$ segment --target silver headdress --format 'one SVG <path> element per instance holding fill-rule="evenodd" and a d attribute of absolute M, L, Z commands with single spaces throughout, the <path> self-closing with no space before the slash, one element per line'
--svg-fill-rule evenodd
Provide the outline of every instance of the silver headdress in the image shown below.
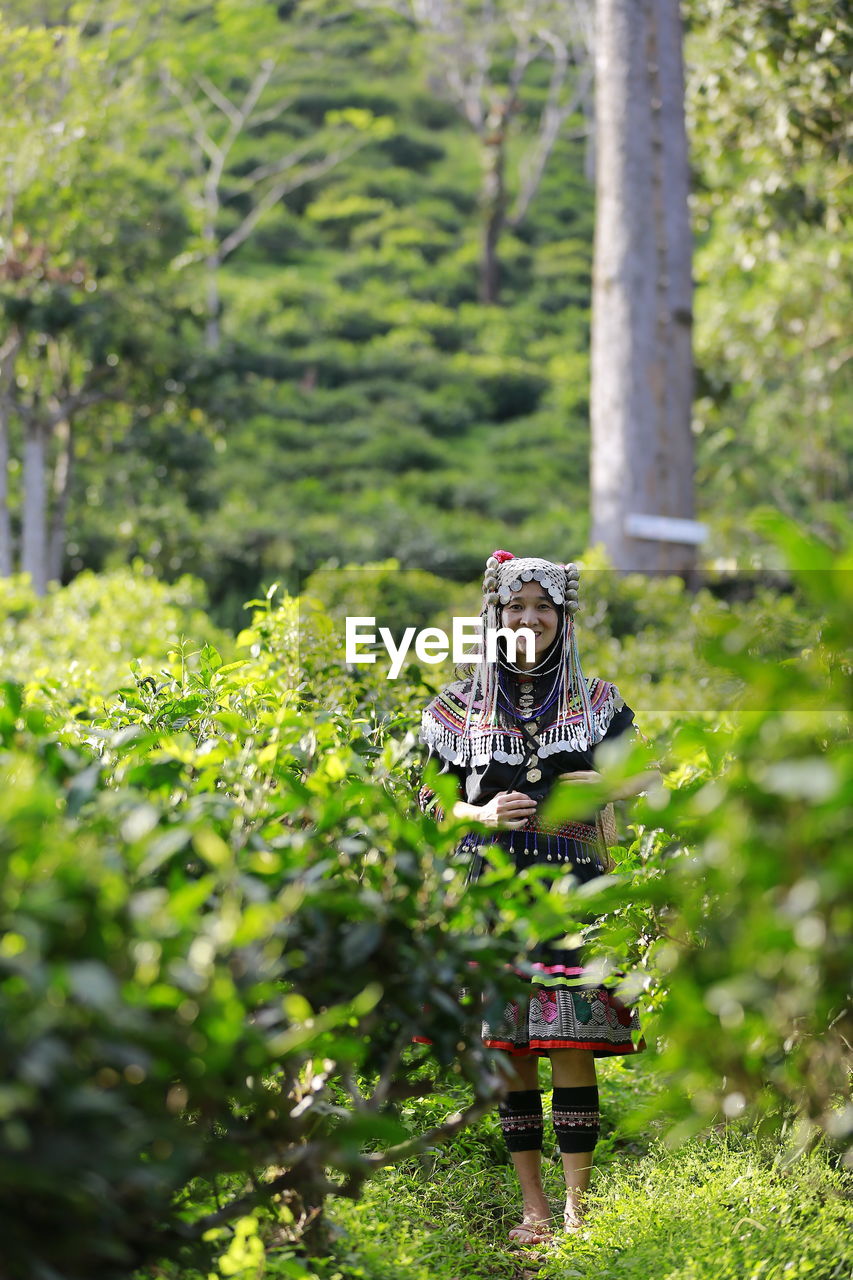
<path fill-rule="evenodd" d="M 573 704 L 582 711 L 582 721 L 588 743 L 595 741 L 593 712 L 586 680 L 582 671 L 573 618 L 579 608 L 579 569 L 574 563 L 561 564 L 534 557 L 517 558 L 507 551 L 497 550 L 487 559 L 483 583 L 483 606 L 481 612 L 484 627 L 483 648 L 475 666 L 474 679 L 466 717 L 464 733 L 492 735 L 498 728 L 499 656 L 496 661 L 488 662 L 485 656 L 485 631 L 499 628 L 501 607 L 508 603 L 513 593 L 521 590 L 524 583 L 534 580 L 542 585 L 562 614 L 562 626 L 554 651 L 558 694 L 557 717 L 569 718 Z"/>

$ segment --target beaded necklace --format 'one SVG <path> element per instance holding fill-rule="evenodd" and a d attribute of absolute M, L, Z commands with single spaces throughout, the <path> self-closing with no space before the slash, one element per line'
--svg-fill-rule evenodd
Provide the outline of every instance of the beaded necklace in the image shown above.
<path fill-rule="evenodd" d="M 547 653 L 541 658 L 540 662 L 525 668 L 521 667 L 514 663 L 504 654 L 500 655 L 499 662 L 501 667 L 512 674 L 522 677 L 535 675 L 540 676 L 547 674 L 561 666 L 561 658 L 558 646 L 554 659 L 548 667 L 542 665 L 547 659 Z"/>
<path fill-rule="evenodd" d="M 497 694 L 499 704 L 512 716 L 523 723 L 533 722 L 553 705 L 560 693 L 560 680 L 559 675 L 541 704 L 537 707 L 533 706 L 533 689 L 522 689 L 519 696 L 519 703 L 517 708 L 509 696 L 509 692 L 504 684 L 503 673 L 498 672 L 498 689 Z M 532 676 L 528 682 L 532 687 L 533 683 Z"/>

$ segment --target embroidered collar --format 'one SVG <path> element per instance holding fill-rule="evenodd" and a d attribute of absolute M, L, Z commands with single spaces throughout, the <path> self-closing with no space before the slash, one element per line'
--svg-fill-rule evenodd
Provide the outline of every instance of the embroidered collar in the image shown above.
<path fill-rule="evenodd" d="M 519 729 L 503 727 L 464 730 L 473 680 L 469 678 L 449 684 L 423 711 L 421 723 L 421 739 L 446 761 L 467 766 L 486 764 L 492 759 L 512 764 L 521 763 L 525 757 L 523 735 Z M 543 758 L 561 750 L 586 751 L 603 738 L 614 715 L 625 704 L 615 684 L 592 677 L 585 679 L 593 714 L 594 736 L 591 742 L 585 726 L 583 710 L 577 698 L 573 699 L 569 716 L 557 717 L 547 728 L 536 731 L 540 746 L 539 755 Z"/>

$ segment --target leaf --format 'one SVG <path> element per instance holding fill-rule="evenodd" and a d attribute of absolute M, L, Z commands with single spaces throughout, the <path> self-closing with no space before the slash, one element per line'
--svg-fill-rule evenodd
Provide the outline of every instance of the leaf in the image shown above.
<path fill-rule="evenodd" d="M 202 668 L 206 671 L 216 671 L 222 667 L 222 659 L 220 653 L 213 645 L 207 643 L 201 648 L 200 657 Z"/>
<path fill-rule="evenodd" d="M 381 941 L 383 934 L 382 926 L 372 921 L 365 921 L 352 927 L 345 933 L 341 949 L 344 961 L 353 968 L 363 963 L 375 950 Z"/>
<path fill-rule="evenodd" d="M 233 854 L 227 843 L 209 827 L 200 827 L 193 831 L 192 842 L 197 852 L 212 866 L 218 870 L 223 869 L 233 861 Z"/>
<path fill-rule="evenodd" d="M 167 830 L 148 845 L 145 856 L 137 869 L 137 875 L 141 878 L 148 876 L 158 869 L 176 853 L 188 844 L 192 835 L 192 829 L 187 826 L 177 826 Z"/>
<path fill-rule="evenodd" d="M 69 816 L 76 817 L 85 803 L 93 796 L 97 789 L 101 774 L 101 766 L 99 762 L 95 762 L 76 775 L 72 780 L 67 793 L 66 807 Z"/>

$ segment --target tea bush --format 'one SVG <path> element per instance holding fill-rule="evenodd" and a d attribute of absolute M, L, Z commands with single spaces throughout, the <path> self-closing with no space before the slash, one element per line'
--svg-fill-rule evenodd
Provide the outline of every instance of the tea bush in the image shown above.
<path fill-rule="evenodd" d="M 490 939 L 482 922 L 482 895 L 463 893 L 460 870 L 447 861 L 453 833 L 440 834 L 411 804 L 407 783 L 392 779 L 400 751 L 364 713 L 369 704 L 323 680 L 322 621 L 296 638 L 291 601 L 275 611 L 265 600 L 241 641 L 248 658 L 227 664 L 209 644 L 173 674 L 141 674 L 96 712 L 62 718 L 25 703 L 21 686 L 6 682 L 0 704 L 0 927 L 0 1055 L 3 1063 L 0 1169 L 6 1191 L 0 1212 L 5 1268 L 14 1276 L 126 1277 L 133 1268 L 170 1257 L 202 1263 L 223 1224 L 243 1219 L 255 1204 L 275 1203 L 296 1239 L 321 1247 L 323 1202 L 328 1193 L 354 1195 L 373 1170 L 442 1136 L 411 1135 L 395 1112 L 397 1101 L 431 1091 L 425 1049 L 411 1049 L 411 1036 L 428 1022 L 435 1057 L 472 1081 L 475 1116 L 495 1098 L 499 1084 L 478 1035 L 480 994 L 506 999 L 505 963 L 517 950 L 522 921 Z"/>
<path fill-rule="evenodd" d="M 601 945 L 632 957 L 633 969 L 625 994 L 642 997 L 649 1010 L 647 1033 L 657 1039 L 660 1067 L 671 1082 L 661 1101 L 672 1121 L 674 1142 L 720 1119 L 747 1116 L 774 1132 L 789 1131 L 800 1146 L 826 1139 L 853 1160 L 853 1117 L 849 1105 L 851 1014 L 849 972 L 853 961 L 849 819 L 853 797 L 853 760 L 849 732 L 852 669 L 847 651 L 853 598 L 853 544 L 838 554 L 773 513 L 759 511 L 755 520 L 786 554 L 803 606 L 795 611 L 780 600 L 772 628 L 766 620 L 766 603 L 705 615 L 698 647 L 699 666 L 729 680 L 730 702 L 712 717 L 680 718 L 663 752 L 667 786 L 651 788 L 633 809 L 635 838 L 622 853 Z M 611 765 L 614 779 L 646 760 L 637 748 L 633 757 Z"/>
<path fill-rule="evenodd" d="M 322 1207 L 329 1194 L 354 1197 L 377 1169 L 432 1146 L 491 1105 L 500 1086 L 478 1034 L 480 1001 L 507 999 L 506 963 L 536 938 L 570 928 L 592 905 L 601 919 L 590 940 L 624 969 L 667 1087 L 622 1121 L 623 1134 L 663 1114 L 673 1143 L 725 1117 L 755 1117 L 777 1132 L 786 1125 L 801 1146 L 823 1135 L 834 1151 L 851 1129 L 844 1107 L 850 877 L 845 840 L 852 774 L 845 719 L 851 673 L 844 646 L 850 606 L 850 551 L 837 558 L 787 525 L 766 525 L 790 558 L 799 593 L 774 611 L 766 598 L 726 605 L 661 584 L 603 578 L 624 634 L 608 638 L 603 616 L 590 618 L 588 670 L 624 680 L 607 659 L 654 652 L 669 674 L 646 704 L 625 684 L 640 725 L 657 709 L 654 748 L 666 779 L 623 815 L 634 823 L 614 875 L 564 894 L 519 896 L 505 861 L 466 890 L 453 854 L 459 828 L 434 825 L 411 802 L 420 772 L 414 725 L 438 675 L 410 667 L 395 684 L 378 667 L 349 668 L 340 653 L 339 624 L 315 601 L 261 599 L 225 662 L 199 614 L 190 616 L 200 641 L 179 638 L 188 619 L 163 587 L 148 597 L 93 581 L 36 609 L 21 583 L 8 585 L 7 630 L 29 619 L 28 646 L 44 665 L 43 679 L 4 683 L 0 709 L 0 1173 L 8 1190 L 0 1208 L 6 1272 L 55 1280 L 107 1280 L 146 1266 L 204 1267 L 221 1248 L 254 1250 L 248 1224 L 268 1205 L 286 1249 L 325 1253 Z M 424 1134 L 415 1100 L 446 1092 L 442 1071 L 468 1082 L 467 1106 Z M 104 698 L 98 647 L 120 637 L 134 672 Z M 726 705 L 685 715 L 690 652 L 695 675 L 731 692 Z M 648 763 L 640 745 L 607 760 L 603 787 Z M 176 661 L 149 659 L 157 622 L 167 617 Z M 85 677 L 60 680 L 63 655 L 77 634 Z M 684 638 L 685 611 L 695 622 L 693 649 Z M 410 1044 L 426 1027 L 432 1049 Z M 431 778 L 448 802 L 448 779 Z"/>

